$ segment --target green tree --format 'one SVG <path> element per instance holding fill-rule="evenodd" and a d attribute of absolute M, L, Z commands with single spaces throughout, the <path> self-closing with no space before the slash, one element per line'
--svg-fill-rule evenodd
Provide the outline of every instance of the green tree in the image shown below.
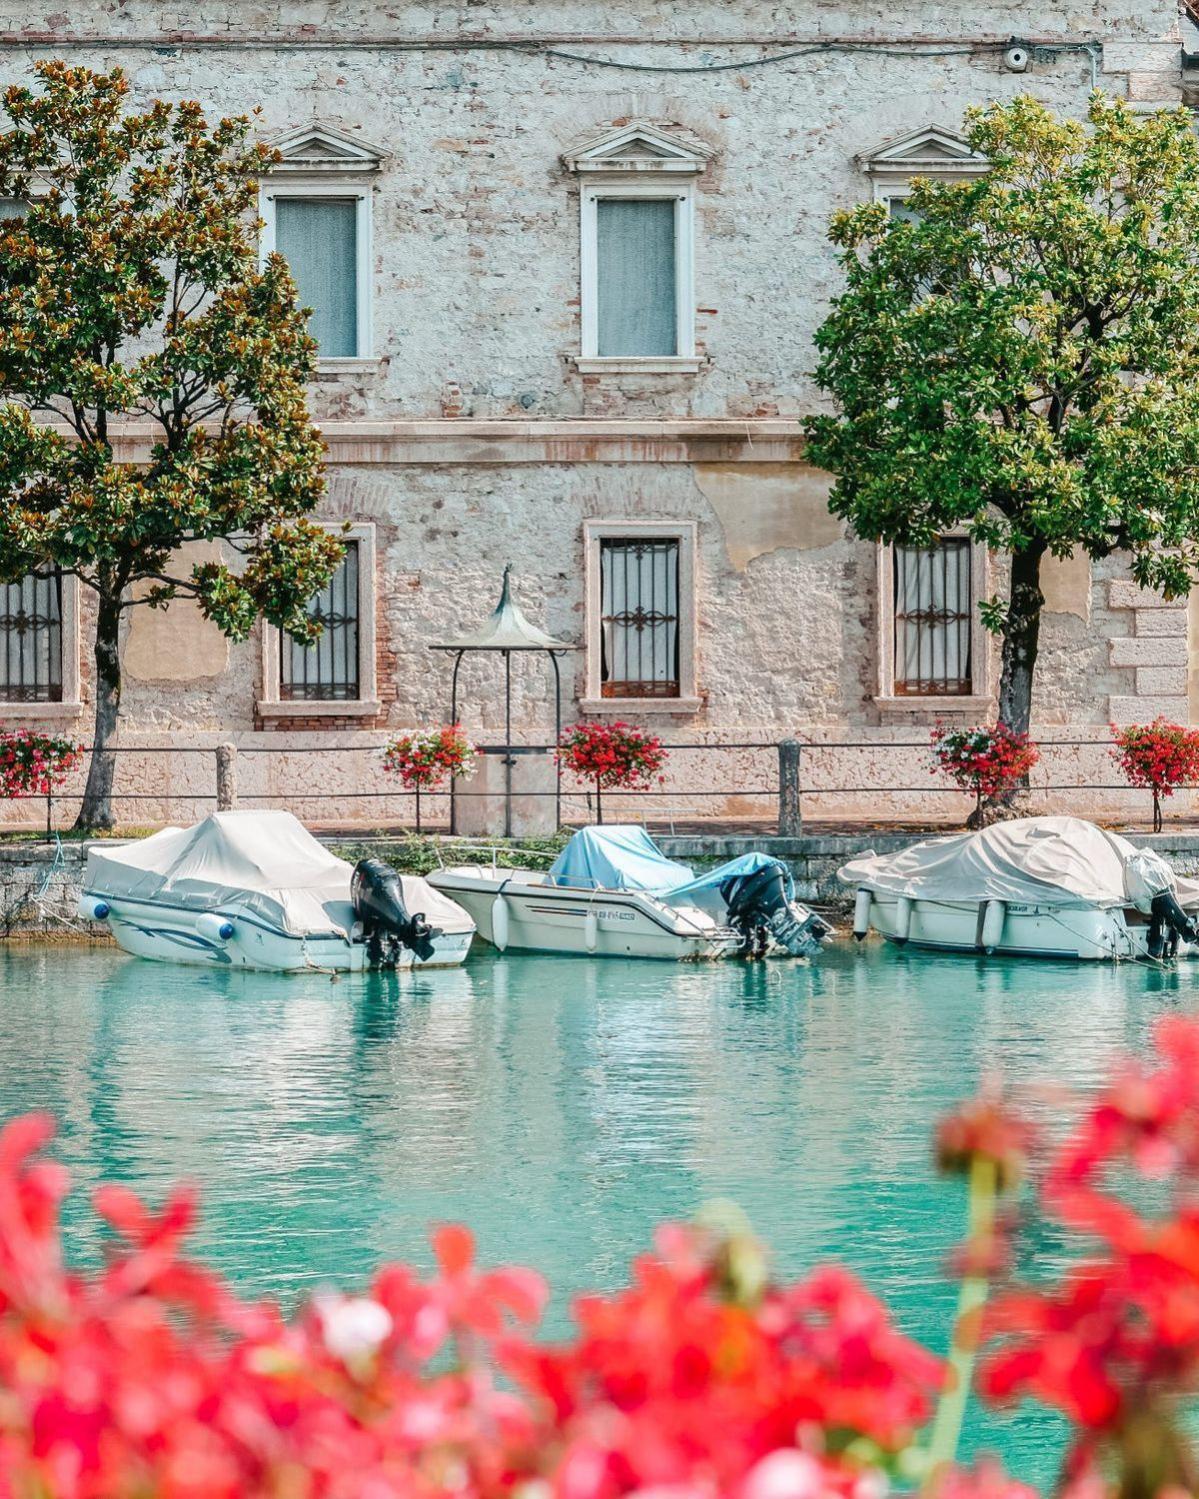
<path fill-rule="evenodd" d="M 829 235 L 839 249 L 847 284 L 818 333 L 817 382 L 835 398 L 836 414 L 815 416 L 806 424 L 810 456 L 837 477 L 829 504 L 863 538 L 921 546 L 955 526 L 1011 559 L 1007 595 L 982 604 L 984 622 L 1002 636 L 1001 720 L 1017 732 L 1028 731 L 1041 611 L 1040 569 L 1045 553 L 1063 557 L 1079 546 L 1093 559 L 1125 550 L 1136 581 L 1172 597 L 1188 591 L 1199 556 L 1199 154 L 1191 114 L 1182 108 L 1142 116 L 1096 93 L 1085 121 L 1059 119 L 1031 98 L 969 111 L 964 129 L 971 147 L 990 161 L 990 171 L 964 184 L 915 183 L 910 200 L 914 222 L 891 221 L 883 204 L 836 214 Z"/>
<path fill-rule="evenodd" d="M 109 742 L 117 723 L 121 697 L 120 626 L 125 612 L 189 596 L 228 637 L 244 640 L 259 614 L 302 640 L 312 637 L 305 604 L 336 567 L 342 544 L 306 517 L 323 492 L 323 444 L 305 405 L 316 350 L 283 259 L 258 260 L 257 180 L 277 154 L 251 139 L 246 117 L 209 124 L 198 104 L 155 102 L 141 114 L 128 110 L 126 78 L 48 62 L 37 67 L 39 87 L 11 86 L 2 101 L 11 127 L 0 135 L 0 195 L 24 205 L 21 216 L 0 222 L 0 577 L 12 581 L 37 568 L 75 574 L 96 599 L 94 751 L 78 826 L 111 826 L 113 765 Z M 228 541 L 237 562 L 180 563 L 181 546 Z M 114 443 L 150 431 L 148 459 L 117 462 Z"/>

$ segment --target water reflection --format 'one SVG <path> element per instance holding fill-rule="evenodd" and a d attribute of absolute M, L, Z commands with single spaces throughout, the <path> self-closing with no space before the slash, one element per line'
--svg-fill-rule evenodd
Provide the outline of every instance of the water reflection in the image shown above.
<path fill-rule="evenodd" d="M 196 1178 L 206 1201 L 200 1249 L 248 1291 L 291 1298 L 316 1281 L 362 1277 L 385 1255 L 426 1259 L 427 1225 L 460 1218 L 476 1227 L 486 1257 L 535 1263 L 549 1273 L 560 1293 L 553 1326 L 562 1328 L 568 1292 L 617 1281 L 662 1217 L 689 1215 L 706 1197 L 733 1196 L 746 1208 L 788 1273 L 833 1256 L 846 1260 L 895 1306 L 908 1329 L 940 1347 L 954 1297 L 939 1268 L 961 1230 L 961 1192 L 929 1172 L 930 1122 L 989 1069 L 1060 1090 L 1091 1086 L 1118 1052 L 1141 1044 L 1155 1015 L 1192 1004 L 1192 971 L 941 958 L 868 946 L 835 948 L 817 965 L 672 965 L 481 956 L 459 971 L 343 978 L 274 976 L 154 966 L 108 953 L 13 951 L 0 954 L 0 1110 L 51 1109 L 63 1124 L 63 1152 L 83 1187 L 118 1178 L 157 1200 L 178 1177 Z M 1053 1432 L 1044 1421 L 1003 1429 L 976 1421 L 973 1438 L 999 1443 L 1027 1476 L 1044 1468 Z M 98 1250 L 81 1193 L 69 1203 L 72 1253 L 87 1258 Z M 1063 1250 L 1047 1235 L 1030 1267 L 1043 1271 Z"/>

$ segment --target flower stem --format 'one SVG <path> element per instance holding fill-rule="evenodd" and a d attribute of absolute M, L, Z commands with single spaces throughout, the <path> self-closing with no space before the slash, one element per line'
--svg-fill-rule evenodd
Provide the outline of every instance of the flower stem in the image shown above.
<path fill-rule="evenodd" d="M 985 1275 L 965 1276 L 961 1284 L 948 1362 L 947 1379 L 939 1401 L 933 1425 L 921 1494 L 933 1493 L 941 1469 L 954 1460 L 968 1403 L 974 1366 L 980 1342 L 981 1314 L 989 1293 L 989 1277 Z M 998 1182 L 996 1162 L 986 1156 L 975 1155 L 971 1163 L 969 1179 L 969 1234 L 972 1242 L 986 1242 L 994 1232 Z"/>

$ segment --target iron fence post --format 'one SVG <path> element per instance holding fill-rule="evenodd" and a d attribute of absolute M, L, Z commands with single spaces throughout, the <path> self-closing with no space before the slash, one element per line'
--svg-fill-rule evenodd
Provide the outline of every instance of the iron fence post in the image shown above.
<path fill-rule="evenodd" d="M 779 777 L 778 804 L 778 833 L 780 837 L 798 837 L 802 831 L 802 817 L 800 787 L 801 745 L 796 738 L 787 738 L 778 743 Z"/>

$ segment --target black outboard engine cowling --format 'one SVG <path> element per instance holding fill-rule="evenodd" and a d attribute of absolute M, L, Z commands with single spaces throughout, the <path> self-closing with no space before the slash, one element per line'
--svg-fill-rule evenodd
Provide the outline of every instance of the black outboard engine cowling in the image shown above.
<path fill-rule="evenodd" d="M 1149 955 L 1154 958 L 1173 957 L 1176 953 L 1180 939 L 1192 944 L 1199 944 L 1199 926 L 1180 906 L 1172 892 L 1163 891 L 1153 897 L 1150 907 L 1150 921 L 1147 943 Z"/>
<path fill-rule="evenodd" d="M 397 967 L 400 947 L 407 948 L 423 961 L 427 961 L 434 953 L 433 940 L 442 934 L 426 921 L 423 913 L 410 914 L 406 907 L 398 873 L 378 858 L 363 858 L 355 867 L 352 878 L 351 895 L 355 918 L 363 924 L 368 944 L 368 956 L 373 967 Z"/>
<path fill-rule="evenodd" d="M 790 898 L 790 878 L 785 866 L 778 860 L 746 874 L 735 876 L 720 885 L 720 892 L 726 903 L 728 923 L 741 934 L 743 954 L 753 957 L 761 956 L 773 945 L 794 956 L 810 956 L 819 951 L 821 941 L 832 930 L 821 918 Z"/>

